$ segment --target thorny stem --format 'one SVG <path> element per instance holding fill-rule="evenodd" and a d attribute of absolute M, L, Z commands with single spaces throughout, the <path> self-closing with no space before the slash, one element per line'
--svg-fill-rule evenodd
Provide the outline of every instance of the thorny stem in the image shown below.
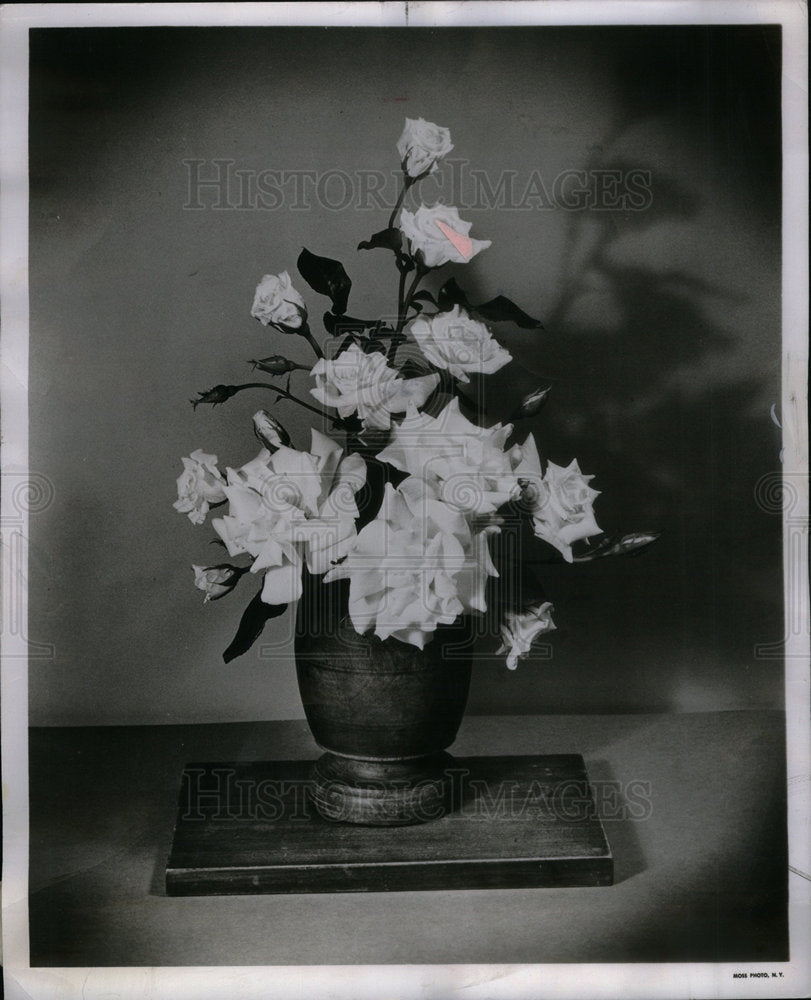
<path fill-rule="evenodd" d="M 250 382 L 233 387 L 238 391 L 251 388 L 266 388 L 292 401 L 317 414 L 327 420 L 332 421 L 335 419 L 325 411 L 308 403 L 286 390 L 270 383 L 262 382 Z"/>

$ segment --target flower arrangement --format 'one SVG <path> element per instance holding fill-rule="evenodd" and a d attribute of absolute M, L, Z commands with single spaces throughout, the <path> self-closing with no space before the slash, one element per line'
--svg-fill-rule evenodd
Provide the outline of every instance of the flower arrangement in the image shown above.
<path fill-rule="evenodd" d="M 324 427 L 343 435 L 343 445 L 314 427 L 308 452 L 295 449 L 281 422 L 264 409 L 252 419 L 262 450 L 244 465 L 220 471 L 216 456 L 197 450 L 184 459 L 175 508 L 199 526 L 213 508 L 228 508 L 211 522 L 218 541 L 237 562 L 194 567 L 194 583 L 210 602 L 231 593 L 247 573 L 261 578 L 261 585 L 244 612 L 234 640 L 224 654 L 226 662 L 248 650 L 268 621 L 302 596 L 302 573 L 321 578 L 325 586 L 348 580 L 347 613 L 356 632 L 425 647 L 440 624 L 451 624 L 462 615 L 495 616 L 508 668 L 515 668 L 537 637 L 553 629 L 552 606 L 521 558 L 531 537 L 551 557 L 571 562 L 640 551 L 658 536 L 651 532 L 606 536 L 595 520 L 594 503 L 599 494 L 574 459 L 566 467 L 542 460 L 532 434 L 521 435 L 516 428 L 543 408 L 550 390 L 542 385 L 517 404 L 508 423 L 489 425 L 480 405 L 464 388 L 514 361 L 487 324 L 505 322 L 535 330 L 542 325 L 502 295 L 475 306 L 453 278 L 433 291 L 419 286 L 450 262 L 464 264 L 489 247 L 490 241 L 475 239 L 454 206 L 420 204 L 414 213 L 404 207 L 405 196 L 453 149 L 448 130 L 421 119 L 407 119 L 397 146 L 403 173 L 402 191 L 386 227 L 357 248 L 391 252 L 398 276 L 397 310 L 391 318 L 359 319 L 346 315 L 352 282 L 340 262 L 302 250 L 296 265 L 306 284 L 332 304 L 322 319 L 327 336 L 322 347 L 312 333 L 307 305 L 287 271 L 263 276 L 257 287 L 250 315 L 279 333 L 306 339 L 317 359 L 312 369 L 278 354 L 252 362 L 256 370 L 285 381 L 216 386 L 199 394 L 193 405 L 220 404 L 242 390 L 263 389 L 316 415 Z M 313 381 L 307 398 L 291 392 L 291 380 L 301 370 Z M 519 545 L 498 544 L 509 532 Z"/>

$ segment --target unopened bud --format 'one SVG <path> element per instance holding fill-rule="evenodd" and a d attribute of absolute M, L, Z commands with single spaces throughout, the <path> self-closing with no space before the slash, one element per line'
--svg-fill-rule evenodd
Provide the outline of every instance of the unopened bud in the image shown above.
<path fill-rule="evenodd" d="M 196 565 L 192 566 L 195 576 L 195 586 L 205 593 L 204 603 L 221 598 L 232 591 L 243 574 L 247 570 L 228 564 L 221 564 L 216 566 L 204 567 Z"/>
<path fill-rule="evenodd" d="M 547 401 L 552 387 L 547 387 L 542 389 L 537 389 L 527 395 L 509 417 L 507 421 L 512 422 L 519 419 L 525 419 L 536 415 L 543 407 Z"/>
<path fill-rule="evenodd" d="M 253 416 L 254 430 L 256 435 L 266 448 L 272 453 L 283 447 L 289 447 L 291 442 L 290 437 L 281 423 L 264 410 L 260 410 Z"/>
<path fill-rule="evenodd" d="M 239 387 L 220 384 L 209 390 L 202 392 L 198 392 L 198 399 L 190 401 L 195 409 L 199 404 L 209 404 L 216 405 L 224 402 L 239 391 Z"/>
<path fill-rule="evenodd" d="M 271 375 L 282 375 L 304 366 L 301 366 L 280 355 L 275 355 L 264 359 L 254 360 L 251 362 L 254 368 L 257 368 Z"/>

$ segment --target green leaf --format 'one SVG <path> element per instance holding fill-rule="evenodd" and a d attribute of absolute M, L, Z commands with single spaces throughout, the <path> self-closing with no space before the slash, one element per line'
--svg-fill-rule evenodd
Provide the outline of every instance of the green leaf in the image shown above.
<path fill-rule="evenodd" d="M 280 616 L 286 609 L 288 605 L 270 605 L 261 601 L 261 588 L 248 605 L 240 621 L 235 637 L 223 654 L 223 659 L 226 664 L 248 651 L 261 634 L 265 624 L 268 620 Z"/>
<path fill-rule="evenodd" d="M 340 262 L 324 257 L 316 256 L 305 248 L 300 253 L 297 263 L 298 270 L 313 290 L 329 297 L 332 301 L 334 314 L 341 316 L 345 312 L 351 285 L 351 281 Z"/>
<path fill-rule="evenodd" d="M 357 250 L 366 250 L 378 248 L 388 249 L 397 253 L 401 250 L 402 244 L 402 234 L 400 229 L 396 227 L 392 227 L 371 235 L 369 240 L 359 242 Z"/>

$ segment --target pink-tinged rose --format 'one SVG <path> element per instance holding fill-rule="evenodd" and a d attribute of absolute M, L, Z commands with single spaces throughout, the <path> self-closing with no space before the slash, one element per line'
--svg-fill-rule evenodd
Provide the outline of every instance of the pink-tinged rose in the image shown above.
<path fill-rule="evenodd" d="M 388 483 L 379 515 L 360 531 L 344 561 L 330 570 L 324 580 L 350 579 L 350 590 L 348 608 L 353 627 L 361 634 L 371 630 L 381 639 L 392 637 L 423 648 L 440 624 L 450 624 L 462 613 L 484 610 L 484 588 L 487 575 L 496 575 L 487 548 L 487 533 L 474 538 L 464 517 L 442 501 L 431 486 L 420 480 L 408 478 L 396 489 Z"/>
<path fill-rule="evenodd" d="M 414 119 L 406 118 L 404 130 L 397 144 L 397 149 L 407 176 L 415 178 L 436 170 L 438 161 L 453 149 L 449 130 L 429 122 L 422 118 Z"/>
<path fill-rule="evenodd" d="M 177 482 L 178 499 L 172 504 L 177 511 L 187 514 L 192 523 L 200 525 L 204 522 L 211 505 L 219 503 L 227 499 L 224 490 L 225 484 L 217 466 L 217 456 L 207 454 L 198 449 L 182 459 L 184 470 Z"/>
<path fill-rule="evenodd" d="M 436 488 L 442 500 L 470 518 L 491 514 L 509 500 L 518 497 L 519 488 L 512 466 L 511 453 L 504 452 L 504 445 L 512 430 L 511 425 L 497 424 L 490 428 L 482 428 L 468 421 L 460 412 L 458 399 L 454 397 L 436 417 L 410 411 L 404 420 L 394 427 L 389 444 L 379 453 L 378 458 L 411 475 L 422 479 Z"/>
<path fill-rule="evenodd" d="M 296 330 L 301 327 L 306 317 L 306 308 L 302 297 L 293 286 L 288 272 L 284 271 L 277 275 L 265 275 L 256 288 L 251 314 L 265 326 L 270 325 Z"/>
<path fill-rule="evenodd" d="M 408 329 L 427 359 L 437 368 L 448 371 L 453 377 L 464 383 L 469 383 L 468 373 L 493 374 L 512 360 L 510 353 L 495 341 L 490 331 L 483 323 L 473 319 L 456 304 L 450 312 L 439 313 L 433 316 L 418 316 L 411 323 Z"/>
<path fill-rule="evenodd" d="M 431 268 L 439 267 L 449 262 L 465 263 L 478 253 L 491 245 L 491 241 L 473 240 L 468 235 L 473 223 L 462 221 L 456 207 L 439 204 L 432 207 L 420 206 L 414 214 L 404 209 L 401 213 L 400 228 L 404 235 L 410 240 L 412 253 L 421 252 L 426 265 Z M 448 232 L 456 235 L 457 239 L 452 239 Z"/>
<path fill-rule="evenodd" d="M 367 429 L 387 430 L 391 426 L 391 414 L 405 412 L 410 406 L 421 407 L 436 388 L 440 380 L 437 373 L 404 380 L 397 371 L 388 366 L 384 355 L 380 353 L 365 354 L 355 343 L 332 360 L 320 359 L 311 372 L 317 384 L 310 392 L 319 402 L 335 408 L 343 419 L 356 412 Z"/>
<path fill-rule="evenodd" d="M 205 567 L 196 565 L 192 566 L 195 576 L 194 582 L 196 587 L 205 593 L 204 603 L 221 598 L 233 590 L 244 571 L 238 567 L 227 564 L 222 564 L 217 566 Z"/>
<path fill-rule="evenodd" d="M 551 616 L 552 603 L 546 602 L 519 612 L 506 611 L 501 628 L 502 646 L 497 650 L 498 654 L 508 653 L 506 662 L 508 669 L 516 669 L 519 659 L 528 655 L 534 642 L 540 635 L 555 629 Z"/>
<path fill-rule="evenodd" d="M 288 604 L 302 595 L 301 573 L 304 562 L 312 574 L 323 574 L 334 561 L 345 556 L 356 534 L 355 523 L 358 513 L 355 496 L 365 483 L 366 469 L 363 459 L 358 455 L 344 456 L 341 446 L 313 428 L 311 450 L 305 453 L 282 445 L 272 452 L 265 448 L 252 460 L 236 470 L 228 469 L 225 494 L 229 502 L 228 514 L 211 522 L 231 556 L 247 552 L 253 559 L 250 572 L 264 574 L 262 600 L 270 604 Z"/>

